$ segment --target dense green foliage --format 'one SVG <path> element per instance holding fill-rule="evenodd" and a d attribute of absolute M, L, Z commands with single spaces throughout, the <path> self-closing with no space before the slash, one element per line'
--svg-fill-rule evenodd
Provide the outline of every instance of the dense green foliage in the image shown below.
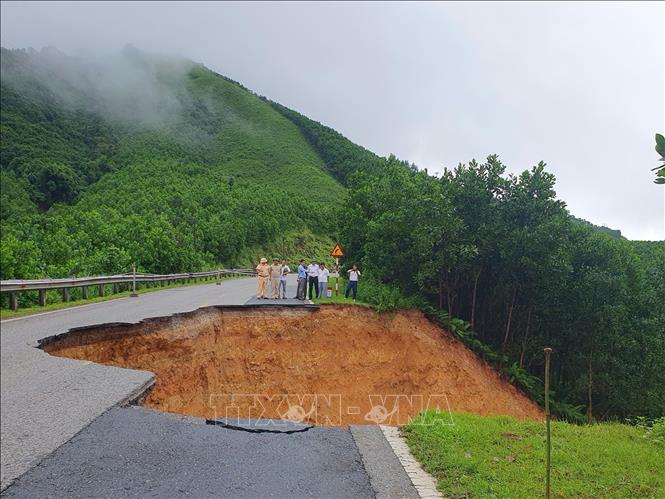
<path fill-rule="evenodd" d="M 587 419 L 630 416 L 636 414 L 655 416 L 665 414 L 665 305 L 662 292 L 665 281 L 665 244 L 633 243 L 582 224 L 572 218 L 554 192 L 554 179 L 542 163 L 518 176 L 505 175 L 505 166 L 493 155 L 483 164 L 472 162 L 447 171 L 439 178 L 421 172 L 392 157 L 387 160 L 380 176 L 359 172 L 353 176 L 342 232 L 349 258 L 358 261 L 381 282 L 397 286 L 406 296 L 419 296 L 428 302 L 434 316 L 442 309 L 452 331 L 455 317 L 471 323 L 466 339 L 479 345 L 475 349 L 497 363 L 506 375 L 528 388 L 542 389 L 534 377 L 542 374 L 542 347 L 554 347 L 553 385 L 557 400 L 586 408 Z M 571 405 L 563 406 L 562 415 L 576 420 L 578 414 Z M 483 344 L 493 347 L 484 351 Z"/>
<path fill-rule="evenodd" d="M 381 174 L 384 160 L 370 151 L 351 142 L 338 132 L 328 127 L 306 117 L 275 102 L 268 101 L 277 111 L 296 124 L 305 138 L 325 162 L 327 171 L 343 184 L 347 185 L 352 174 L 358 171 L 375 174 Z"/>
<path fill-rule="evenodd" d="M 343 187 L 327 174 L 323 161 L 303 138 L 296 126 L 243 87 L 196 64 L 154 59 L 129 49 L 113 67 L 113 73 L 127 88 L 108 88 L 94 77 L 109 70 L 52 51 L 13 51 L 2 49 L 1 171 L 2 175 L 2 278 L 54 277 L 128 271 L 133 261 L 143 270 L 154 272 L 192 271 L 219 264 L 248 265 L 264 254 L 279 250 L 273 244 L 297 248 L 300 254 L 323 256 L 322 241 L 331 242 L 330 231 L 334 228 L 329 206 L 343 196 Z"/>
<path fill-rule="evenodd" d="M 652 169 L 656 171 L 656 178 L 653 183 L 660 184 L 665 184 L 665 137 L 660 134 L 656 134 L 656 145 L 655 147 L 656 151 L 660 156 L 659 160 L 662 164 Z"/>
<path fill-rule="evenodd" d="M 545 428 L 540 422 L 521 422 L 508 417 L 483 417 L 464 414 L 445 414 L 430 412 L 422 415 L 406 426 L 405 433 L 411 452 L 435 478 L 439 489 L 445 497 L 543 497 L 545 488 L 544 468 L 545 448 Z M 650 427 L 606 423 L 590 426 L 579 426 L 561 422 L 552 422 L 552 470 L 551 483 L 552 497 L 610 497 L 614 498 L 661 497 L 665 496 L 665 441 L 663 434 L 665 419 Z"/>

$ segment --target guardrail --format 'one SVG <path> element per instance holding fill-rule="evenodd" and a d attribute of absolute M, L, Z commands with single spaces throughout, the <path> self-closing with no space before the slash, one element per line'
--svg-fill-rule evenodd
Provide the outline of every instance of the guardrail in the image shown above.
<path fill-rule="evenodd" d="M 120 284 L 131 283 L 132 296 L 136 296 L 136 283 L 159 283 L 163 286 L 170 281 L 174 283 L 179 281 L 186 282 L 201 280 L 218 280 L 217 284 L 222 284 L 218 281 L 224 276 L 256 275 L 256 271 L 252 269 L 219 269 L 210 271 L 189 273 L 167 274 L 128 273 L 109 276 L 80 277 L 76 278 L 41 279 L 27 280 L 8 280 L 0 281 L 0 292 L 9 294 L 10 307 L 13 311 L 18 309 L 18 293 L 28 291 L 39 291 L 39 305 L 46 306 L 46 291 L 56 289 L 62 290 L 64 303 L 69 301 L 69 289 L 81 287 L 83 299 L 89 299 L 88 286 L 99 286 L 99 296 L 105 296 L 105 285 L 113 285 L 113 294 L 117 293 Z"/>

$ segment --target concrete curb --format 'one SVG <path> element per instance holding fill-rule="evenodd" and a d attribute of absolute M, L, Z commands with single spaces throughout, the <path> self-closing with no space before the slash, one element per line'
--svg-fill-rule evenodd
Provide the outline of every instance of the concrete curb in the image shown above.
<path fill-rule="evenodd" d="M 415 488 L 420 498 L 442 498 L 443 496 L 438 492 L 434 478 L 422 468 L 410 452 L 406 443 L 399 433 L 399 429 L 395 427 L 380 425 L 380 428 Z"/>
<path fill-rule="evenodd" d="M 380 428 L 375 425 L 351 425 L 349 429 L 360 454 L 366 472 L 369 478 L 370 484 L 375 494 L 377 499 L 404 498 L 419 498 L 418 493 Z"/>

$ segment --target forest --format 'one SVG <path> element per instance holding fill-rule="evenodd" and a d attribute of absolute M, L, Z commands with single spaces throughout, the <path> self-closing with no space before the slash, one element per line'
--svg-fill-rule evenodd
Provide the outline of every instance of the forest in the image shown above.
<path fill-rule="evenodd" d="M 362 289 L 373 289 L 380 307 L 415 306 L 424 309 L 536 399 L 542 391 L 542 348 L 554 348 L 553 388 L 558 416 L 578 422 L 665 415 L 665 246 L 662 242 L 630 241 L 611 229 L 600 228 L 574 217 L 555 193 L 555 179 L 543 162 L 513 176 L 497 156 L 461 164 L 435 176 L 393 156 L 384 159 L 348 140 L 339 133 L 194 63 L 153 60 L 129 48 L 123 55 L 121 68 L 143 82 L 124 93 L 110 92 L 94 78 L 105 71 L 52 51 L 2 51 L 1 194 L 1 279 L 104 274 L 127 271 L 132 263 L 149 272 L 195 271 L 219 265 L 248 265 L 265 252 L 289 251 L 298 256 L 325 256 L 326 243 L 338 238 L 348 253 L 344 263 L 358 262 L 366 277 Z M 141 98 L 144 86 L 160 98 L 154 102 Z M 50 77 L 58 66 L 71 72 L 60 79 Z"/>
<path fill-rule="evenodd" d="M 124 54 L 119 68 L 98 68 L 53 51 L 34 52 L 2 50 L 1 137 L 0 161 L 2 180 L 0 207 L 2 226 L 2 278 L 59 277 L 127 272 L 135 262 L 140 270 L 161 273 L 194 271 L 219 265 L 250 266 L 260 251 L 272 251 L 272 244 L 291 247 L 299 254 L 322 253 L 320 241 L 328 239 L 333 226 L 329 206 L 344 194 L 343 187 L 325 172 L 324 163 L 301 136 L 295 125 L 238 84 L 195 64 L 155 61 L 130 49 Z M 108 90 L 93 79 L 106 71 L 125 78 L 128 88 Z M 320 188 L 316 195 L 308 194 L 304 186 L 313 182 Z M 143 94 L 160 95 L 155 103 Z M 144 107 L 126 110 L 141 101 Z M 165 102 L 173 109 L 164 112 Z M 61 79 L 47 78 L 54 73 Z"/>
<path fill-rule="evenodd" d="M 464 163 L 436 178 L 390 157 L 381 176 L 355 174 L 350 185 L 345 218 L 342 222 L 342 240 L 348 241 L 349 254 L 383 283 L 392 284 L 409 296 L 417 296 L 448 315 L 468 322 L 470 335 L 494 350 L 488 353 L 499 369 L 529 388 L 537 381 L 524 374 L 541 375 L 544 345 L 553 347 L 557 359 L 552 381 L 558 400 L 568 401 L 568 406 L 559 406 L 560 413 L 574 420 L 592 420 L 639 415 L 659 416 L 665 413 L 665 306 L 665 246 L 660 242 L 633 242 L 593 228 L 571 217 L 562 201 L 555 198 L 554 178 L 541 163 L 517 176 L 505 174 L 505 167 L 495 155 L 482 162 Z"/>

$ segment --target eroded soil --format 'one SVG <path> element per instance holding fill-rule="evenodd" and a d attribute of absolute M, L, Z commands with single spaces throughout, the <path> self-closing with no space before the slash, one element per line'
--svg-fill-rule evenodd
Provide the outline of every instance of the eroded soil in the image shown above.
<path fill-rule="evenodd" d="M 148 320 L 136 325 L 111 325 L 71 332 L 43 347 L 53 355 L 88 360 L 104 364 L 153 371 L 157 377 L 155 386 L 145 402 L 146 406 L 170 412 L 202 417 L 282 418 L 328 425 L 365 424 L 403 424 L 426 407 L 485 415 L 508 415 L 523 419 L 542 418 L 541 409 L 448 333 L 425 318 L 419 311 L 408 311 L 378 315 L 374 311 L 359 307 L 325 306 L 318 310 L 278 308 L 234 308 L 212 307 L 172 317 Z"/>

